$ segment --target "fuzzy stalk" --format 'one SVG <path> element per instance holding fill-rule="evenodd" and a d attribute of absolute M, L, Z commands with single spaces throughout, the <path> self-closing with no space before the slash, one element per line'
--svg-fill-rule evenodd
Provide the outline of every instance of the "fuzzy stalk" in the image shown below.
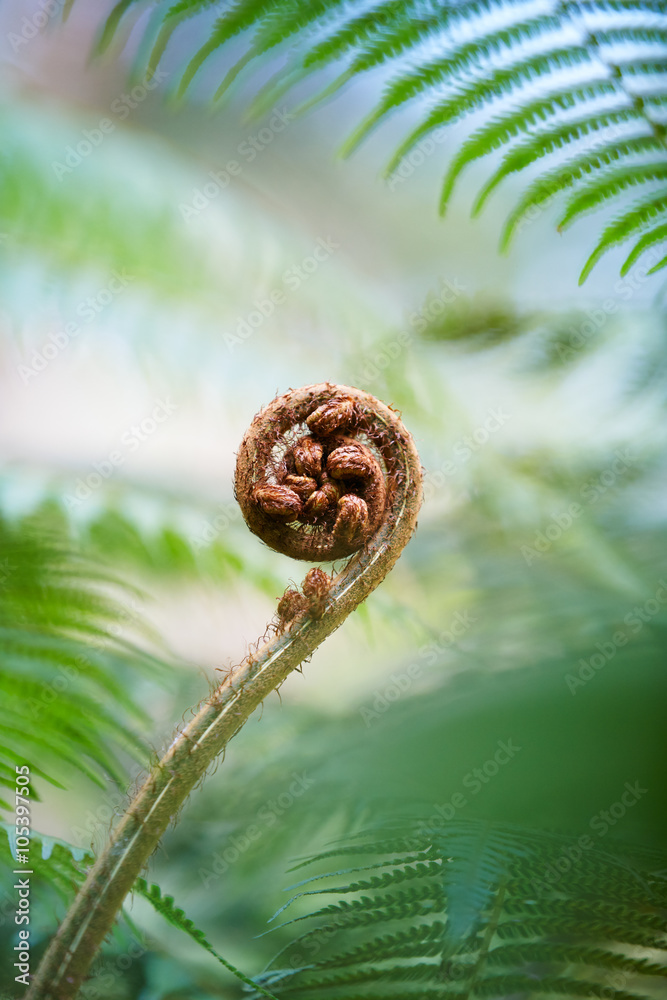
<path fill-rule="evenodd" d="M 275 416 L 270 406 L 283 405 L 288 396 L 297 407 L 329 401 L 341 392 L 355 401 L 363 433 L 376 444 L 386 467 L 388 486 L 386 516 L 375 533 L 334 578 L 322 616 L 301 615 L 286 630 L 247 656 L 203 703 L 192 720 L 175 737 L 161 760 L 155 764 L 113 831 L 108 844 L 97 859 L 44 956 L 27 993 L 26 1000 L 73 1000 L 85 979 L 92 960 L 111 929 L 124 900 L 188 795 L 259 704 L 332 633 L 387 575 L 414 531 L 421 499 L 421 467 L 415 445 L 396 413 L 368 394 L 355 389 L 324 384 L 294 391 L 280 398 L 259 414 L 243 442 L 261 437 Z"/>

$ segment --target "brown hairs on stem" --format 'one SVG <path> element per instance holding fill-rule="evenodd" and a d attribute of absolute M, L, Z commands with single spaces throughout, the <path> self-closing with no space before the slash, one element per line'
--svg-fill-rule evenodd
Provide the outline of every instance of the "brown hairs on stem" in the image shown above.
<path fill-rule="evenodd" d="M 214 690 L 182 731 L 177 733 L 159 762 L 154 764 L 111 834 L 110 840 L 94 864 L 43 957 L 27 993 L 26 1000 L 73 1000 L 87 973 L 92 959 L 112 927 L 122 903 L 188 796 L 263 699 L 278 688 L 385 578 L 413 534 L 421 501 L 421 466 L 414 442 L 393 410 L 361 390 L 326 383 L 295 390 L 277 398 L 255 418 L 240 447 L 236 476 L 235 491 L 249 527 L 271 547 L 301 560 L 332 560 L 351 555 L 341 571 L 330 577 L 317 567 L 308 570 L 301 591 L 287 590 L 278 608 L 278 624 L 273 638 L 254 649 Z"/>

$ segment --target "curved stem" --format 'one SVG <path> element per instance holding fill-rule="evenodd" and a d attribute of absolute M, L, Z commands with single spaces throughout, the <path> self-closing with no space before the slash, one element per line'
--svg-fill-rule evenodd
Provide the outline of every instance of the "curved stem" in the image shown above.
<path fill-rule="evenodd" d="M 383 579 L 395 563 L 414 530 L 421 499 L 421 467 L 414 443 L 394 412 L 364 392 L 326 384 L 296 391 L 309 392 L 314 399 L 319 388 L 331 399 L 331 389 L 339 389 L 354 400 L 364 415 L 364 431 L 372 439 L 376 433 L 391 484 L 385 516 L 376 533 L 333 580 L 322 616 L 301 616 L 284 632 L 248 656 L 213 693 L 182 732 L 178 733 L 163 758 L 155 765 L 114 830 L 106 848 L 94 864 L 45 955 L 26 996 L 26 1000 L 70 1000 L 75 996 L 97 951 L 110 929 L 125 897 L 182 804 L 213 761 L 265 697 L 276 688 L 325 640 Z"/>

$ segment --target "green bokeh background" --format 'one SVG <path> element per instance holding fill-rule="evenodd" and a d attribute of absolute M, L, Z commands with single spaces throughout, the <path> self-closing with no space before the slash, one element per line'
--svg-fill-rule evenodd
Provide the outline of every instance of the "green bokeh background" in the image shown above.
<path fill-rule="evenodd" d="M 186 107 L 167 107 L 158 88 L 120 116 L 128 84 L 127 50 L 113 49 L 104 60 L 88 60 L 105 5 L 81 5 L 18 48 L 10 43 L 30 5 L 2 5 L 3 142 L 0 199 L 0 510 L 9 523 L 46 523 L 142 592 L 125 605 L 122 635 L 146 621 L 158 638 L 140 640 L 173 664 L 158 678 L 128 671 L 122 680 L 151 718 L 139 735 L 148 752 L 164 749 L 175 726 L 264 630 L 282 590 L 306 570 L 267 549 L 247 531 L 232 499 L 234 452 L 252 416 L 280 390 L 325 380 L 359 386 L 397 407 L 417 441 L 425 471 L 425 501 L 417 534 L 386 582 L 245 727 L 214 774 L 196 791 L 150 864 L 150 873 L 230 960 L 254 976 L 290 935 L 258 936 L 283 900 L 290 862 L 379 817 L 435 809 L 465 791 L 459 818 L 499 820 L 579 836 L 635 782 L 647 790 L 604 836 L 658 849 L 664 838 L 665 472 L 664 278 L 618 277 L 619 256 L 610 253 L 581 290 L 576 281 L 591 238 L 587 221 L 556 237 L 550 209 L 524 229 L 509 256 L 498 256 L 497 235 L 513 186 L 498 193 L 481 221 L 468 219 L 471 192 L 483 173 L 472 169 L 444 223 L 435 214 L 438 179 L 457 141 L 457 130 L 402 181 L 389 186 L 376 176 L 398 135 L 391 122 L 347 164 L 333 156 L 361 103 L 372 104 L 373 85 L 365 83 L 304 119 L 275 118 L 281 129 L 245 120 L 243 88 L 214 115 L 205 107 L 206 89 L 222 64 L 212 67 Z M 176 1000 L 241 996 L 241 985 L 138 899 L 102 956 L 83 996 Z M 123 754 L 126 782 L 97 788 L 73 769 L 54 768 L 66 791 L 37 781 L 36 829 L 83 848 L 99 847 L 139 767 Z M 38 954 L 65 908 L 47 886 L 35 887 L 33 942 Z M 464 779 L 509 740 L 520 750 L 475 792 Z M 54 168 L 105 118 L 114 126 L 70 171 Z M 3 880 L 2 949 L 8 955 L 14 942 L 9 875 Z M 175 412 L 142 437 L 134 430 L 166 398 Z M 312 274 L 299 270 L 321 240 L 334 249 Z M 247 332 L 277 288 L 286 300 Z M 242 165 L 223 187 L 210 179 L 232 160 Z M 147 938 L 148 950 L 126 963 L 134 932 Z M 127 280 L 107 304 L 105 290 L 116 272 Z M 73 322 L 78 332 L 59 342 L 50 336 Z M 5 972 L 0 986 L 9 997 L 21 995 Z M 184 58 L 177 48 L 164 72 L 175 73 Z M 303 795 L 289 793 L 295 774 L 305 776 Z M 246 847 L 249 825 L 262 833 Z"/>

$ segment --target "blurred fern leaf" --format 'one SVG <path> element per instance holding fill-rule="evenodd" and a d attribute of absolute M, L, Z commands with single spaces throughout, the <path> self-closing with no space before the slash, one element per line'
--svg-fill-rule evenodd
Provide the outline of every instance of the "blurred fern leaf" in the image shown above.
<path fill-rule="evenodd" d="M 124 287 L 135 288 L 137 283 L 173 297 L 188 297 L 195 288 L 209 294 L 220 284 L 218 278 L 191 236 L 183 226 L 171 203 L 168 173 L 164 173 L 159 187 L 154 180 L 153 148 L 133 138 L 134 170 L 127 172 L 114 156 L 115 143 L 124 141 L 120 131 L 86 158 L 76 153 L 76 145 L 86 141 L 71 120 L 51 114 L 47 120 L 35 106 L 26 106 L 20 115 L 3 109 L 0 117 L 5 140 L 0 165 L 0 257 L 10 278 L 19 262 L 39 260 L 45 263 L 47 273 L 65 274 L 80 280 L 82 275 L 102 280 L 119 273 Z M 6 274 L 4 279 L 9 299 L 15 293 Z M 153 175 L 150 186 L 146 175 L 151 171 Z"/>
<path fill-rule="evenodd" d="M 106 775 L 122 783 L 128 778 L 120 752 L 145 765 L 150 753 L 134 727 L 149 722 L 146 712 L 128 692 L 126 678 L 137 671 L 161 677 L 167 665 L 121 635 L 121 629 L 130 624 L 132 632 L 141 633 L 133 607 L 112 594 L 116 581 L 92 562 L 71 549 L 64 535 L 32 519 L 12 523 L 0 518 L 0 689 L 3 695 L 0 710 L 0 785 L 13 789 L 15 765 L 28 763 L 33 776 L 63 787 L 55 776 L 76 770 L 104 788 Z M 132 597 L 128 587 L 124 590 L 125 599 Z"/>
<path fill-rule="evenodd" d="M 84 868 L 93 862 L 93 856 L 89 851 L 76 847 L 55 837 L 43 835 L 31 829 L 30 838 L 30 868 L 35 880 L 49 884 L 64 902 L 69 903 L 84 879 Z M 16 827 L 12 824 L 0 823 L 0 830 L 4 831 L 4 835 L 0 835 L 0 863 L 6 868 L 8 876 L 16 867 L 17 859 L 16 842 Z"/>
<path fill-rule="evenodd" d="M 134 890 L 144 898 L 172 925 L 185 932 L 245 984 L 252 987 L 262 995 L 268 997 L 272 1000 L 276 1000 L 273 994 L 260 987 L 218 953 L 208 941 L 204 932 L 194 924 L 192 920 L 186 916 L 183 910 L 175 906 L 173 897 L 169 895 L 163 895 L 159 886 L 155 884 L 149 885 L 145 879 L 140 877 L 134 884 Z"/>
<path fill-rule="evenodd" d="M 364 10 L 337 0 L 240 0 L 230 5 L 206 0 L 184 0 L 158 9 L 148 28 L 155 36 L 147 70 L 154 73 L 176 28 L 185 20 L 217 5 L 222 11 L 205 42 L 190 59 L 177 90 L 185 94 L 205 62 L 239 34 L 245 35 L 245 48 L 216 91 L 219 98 L 248 65 L 259 67 L 270 52 L 287 62 L 261 89 L 252 108 L 258 113 L 274 106 L 285 93 L 315 72 L 343 67 L 336 78 L 302 105 L 302 111 L 330 97 L 359 75 L 382 67 L 393 72 L 378 103 L 352 134 L 342 150 L 346 155 L 397 110 L 413 106 L 418 121 L 392 158 L 386 173 L 391 174 L 416 147 L 426 155 L 426 139 L 445 125 L 485 117 L 454 155 L 443 183 L 439 209 L 444 215 L 459 175 L 475 160 L 502 150 L 502 161 L 474 204 L 477 212 L 495 187 L 510 174 L 536 167 L 540 172 L 507 220 L 500 245 L 506 246 L 537 206 L 568 190 L 561 227 L 591 211 L 621 207 L 621 215 L 605 228 L 581 273 L 582 282 L 604 253 L 620 244 L 634 241 L 626 266 L 664 237 L 667 155 L 667 126 L 663 115 L 667 99 L 667 12 L 661 0 L 570 0 L 538 10 L 533 3 L 496 0 L 432 3 L 422 0 L 383 0 Z M 134 0 L 123 0 L 114 7 L 101 34 L 100 47 L 109 45 Z M 630 211 L 622 209 L 629 185 L 640 195 Z M 653 271 L 666 264 L 653 253 Z"/>
<path fill-rule="evenodd" d="M 358 864 L 307 881 L 325 880 L 326 885 L 308 891 L 336 897 L 335 901 L 297 919 L 309 928 L 283 950 L 260 980 L 285 999 L 299 996 L 349 998 L 449 998 L 549 994 L 568 997 L 605 996 L 626 1000 L 660 996 L 667 970 L 665 906 L 667 899 L 664 858 L 646 851 L 630 859 L 622 848 L 574 850 L 574 842 L 566 837 L 496 824 L 460 821 L 429 827 L 428 823 L 379 828 L 346 840 L 337 848 L 312 858 L 309 863 L 321 863 L 333 857 Z"/>

